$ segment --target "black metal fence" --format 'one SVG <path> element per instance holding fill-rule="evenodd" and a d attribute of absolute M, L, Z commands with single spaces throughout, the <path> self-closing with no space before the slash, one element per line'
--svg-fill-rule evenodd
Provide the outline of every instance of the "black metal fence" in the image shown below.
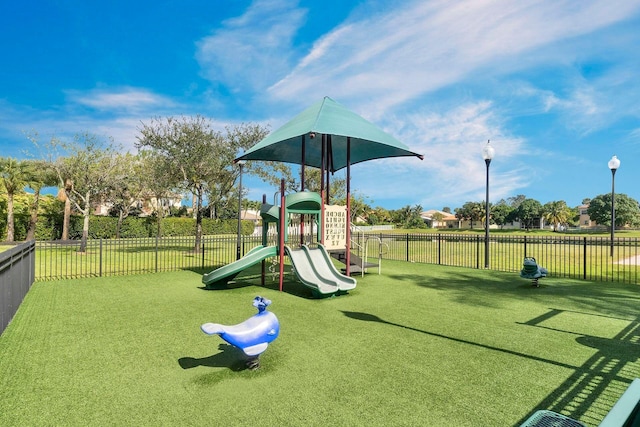
<path fill-rule="evenodd" d="M 489 237 L 489 269 L 510 272 L 519 272 L 522 268 L 523 257 L 527 256 L 536 258 L 538 264 L 548 269 L 551 276 L 600 281 L 612 281 L 639 284 L 640 248 L 640 240 L 636 238 L 616 238 L 613 242 L 613 256 L 611 255 L 612 239 L 601 237 L 566 236 L 517 236 L 495 235 Z M 472 268 L 484 268 L 485 246 L 485 235 L 437 234 L 365 234 L 366 243 L 362 241 L 364 235 L 355 235 L 355 239 L 362 239 L 358 243 L 368 245 L 370 255 L 373 251 L 371 240 L 375 235 L 374 245 L 381 245 L 384 259 Z"/>
<path fill-rule="evenodd" d="M 29 241 L 18 245 L 0 253 L 0 334 L 4 331 L 15 314 L 34 281 L 35 275 L 35 241 Z"/>
<path fill-rule="evenodd" d="M 37 241 L 36 246 L 36 281 L 134 274 L 180 270 L 184 269 L 201 270 L 230 263 L 235 260 L 237 247 L 237 238 L 224 236 L 206 236 L 202 238 L 198 249 L 194 236 L 182 237 L 112 239 L 102 239 L 88 240 L 85 250 L 80 252 L 80 241 L 75 240 L 55 241 Z M 262 243 L 259 236 L 243 236 L 241 240 L 241 254 Z"/>
<path fill-rule="evenodd" d="M 86 252 L 78 252 L 79 241 L 38 241 L 36 247 L 36 280 L 45 280 L 131 274 L 189 269 L 203 271 L 233 262 L 236 258 L 238 242 L 236 236 L 207 236 L 202 239 L 201 247 L 195 251 L 195 237 L 141 238 L 137 239 L 89 240 Z M 510 236 L 495 234 L 489 238 L 489 269 L 516 273 L 521 270 L 524 256 L 534 256 L 539 264 L 549 270 L 551 276 L 590 280 L 639 283 L 640 243 L 639 238 L 617 238 L 613 243 L 614 255 L 611 256 L 611 240 L 603 237 L 560 236 Z M 359 233 L 352 236 L 357 243 L 354 247 L 366 248 L 367 257 L 402 261 L 474 268 L 484 268 L 485 243 L 483 235 L 441 234 L 407 234 Z M 240 253 L 244 254 L 261 243 L 261 236 L 242 236 Z M 292 246 L 300 240 L 298 236 L 289 235 Z M 274 235 L 269 244 L 277 244 Z"/>

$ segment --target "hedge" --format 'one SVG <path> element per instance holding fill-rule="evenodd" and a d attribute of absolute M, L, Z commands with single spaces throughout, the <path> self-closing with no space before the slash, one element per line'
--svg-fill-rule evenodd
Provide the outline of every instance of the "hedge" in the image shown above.
<path fill-rule="evenodd" d="M 155 219 L 147 217 L 128 217 L 123 222 L 120 232 L 120 238 L 152 237 L 156 236 L 157 226 Z M 195 236 L 195 218 L 169 217 L 163 219 L 161 225 L 161 236 Z M 114 217 L 96 216 L 91 216 L 89 222 L 89 238 L 115 238 L 118 219 Z M 216 220 L 203 217 L 202 224 L 203 235 L 233 234 L 237 233 L 237 220 L 233 219 L 225 220 Z M 79 239 L 82 234 L 83 218 L 75 215 L 71 220 L 70 238 Z M 249 235 L 253 233 L 255 227 L 253 221 L 242 221 L 242 234 Z"/>
<path fill-rule="evenodd" d="M 155 219 L 148 217 L 126 217 L 123 222 L 120 232 L 120 238 L 139 238 L 156 236 L 157 226 Z M 38 217 L 35 236 L 37 240 L 57 240 L 61 238 L 63 216 L 59 214 L 51 215 L 42 213 Z M 195 236 L 195 219 L 182 217 L 169 217 L 162 220 L 161 229 L 162 236 Z M 103 216 L 91 216 L 89 222 L 89 237 L 93 239 L 105 238 L 115 238 L 118 218 Z M 237 234 L 237 219 L 218 220 L 203 218 L 202 223 L 203 235 Z M 25 240 L 28 226 L 29 216 L 24 214 L 16 214 L 14 219 L 15 241 Z M 70 222 L 69 239 L 80 239 L 82 235 L 83 223 L 83 216 L 72 215 Z M 242 221 L 242 234 L 249 235 L 253 233 L 255 227 L 253 221 Z M 3 222 L 0 218 L 0 228 L 3 238 L 6 238 L 6 217 Z"/>

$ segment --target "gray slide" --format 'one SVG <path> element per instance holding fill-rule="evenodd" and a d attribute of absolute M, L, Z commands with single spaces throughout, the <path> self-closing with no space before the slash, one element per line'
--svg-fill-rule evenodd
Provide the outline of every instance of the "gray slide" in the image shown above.
<path fill-rule="evenodd" d="M 340 292 L 345 292 L 355 288 L 357 283 L 355 279 L 341 274 L 335 267 L 332 262 L 330 257 L 322 245 L 318 245 L 318 248 L 313 249 L 305 245 L 298 249 L 293 249 L 286 247 L 287 254 L 290 258 L 298 277 L 303 284 L 324 295 L 334 294 Z"/>

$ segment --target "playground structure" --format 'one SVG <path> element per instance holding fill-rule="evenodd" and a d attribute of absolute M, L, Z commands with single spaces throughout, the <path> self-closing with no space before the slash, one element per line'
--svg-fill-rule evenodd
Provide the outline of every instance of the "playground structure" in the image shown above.
<path fill-rule="evenodd" d="M 314 296 L 321 297 L 343 294 L 350 290 L 355 288 L 357 283 L 355 279 L 340 273 L 333 264 L 331 258 L 322 243 L 322 227 L 323 203 L 319 193 L 305 191 L 291 194 L 284 196 L 281 190 L 280 206 L 263 203 L 261 210 L 261 215 L 263 223 L 262 232 L 262 245 L 255 247 L 239 260 L 203 275 L 202 282 L 209 289 L 225 285 L 243 271 L 248 268 L 271 257 L 280 256 L 280 290 L 282 290 L 282 279 L 284 272 L 284 255 L 288 255 L 296 275 L 302 284 L 311 289 Z M 304 244 L 295 249 L 287 246 L 290 218 L 291 214 L 299 214 L 309 218 L 317 224 L 317 238 L 314 247 Z M 278 245 L 274 246 L 267 243 L 269 228 L 273 224 L 277 227 Z"/>
<path fill-rule="evenodd" d="M 224 340 L 230 344 L 242 350 L 249 358 L 246 365 L 250 369 L 257 369 L 259 366 L 259 357 L 267 348 L 269 343 L 273 342 L 278 337 L 280 328 L 278 320 L 274 313 L 268 311 L 266 307 L 271 304 L 270 300 L 256 295 L 253 301 L 253 306 L 258 309 L 258 313 L 241 323 L 236 325 L 228 326 L 220 324 L 210 323 L 206 323 L 201 326 L 201 330 L 208 335 L 218 335 Z"/>
<path fill-rule="evenodd" d="M 327 96 L 320 101 L 310 106 L 234 160 L 234 164 L 245 161 L 275 161 L 301 165 L 301 188 L 299 193 L 284 196 L 284 179 L 280 186 L 280 208 L 264 203 L 261 212 L 263 223 L 263 237 L 262 246 L 252 251 L 243 258 L 227 266 L 204 275 L 202 281 L 209 288 L 225 283 L 243 270 L 277 253 L 279 258 L 279 278 L 281 292 L 283 284 L 285 251 L 289 256 L 296 274 L 303 284 L 311 289 L 314 294 L 324 296 L 343 293 L 356 287 L 356 280 L 350 277 L 351 261 L 351 230 L 349 225 L 351 196 L 351 165 L 370 160 L 394 157 L 416 157 L 422 160 L 424 156 L 412 151 L 404 144 Z M 345 245 L 345 276 L 336 270 L 324 246 L 325 241 L 321 231 L 325 227 L 324 206 L 330 204 L 329 178 L 330 174 L 346 167 L 346 203 L 344 227 Z M 300 249 L 293 250 L 287 246 L 289 214 L 312 215 L 318 225 L 318 242 L 313 248 L 302 244 Z M 305 192 L 305 165 L 320 169 L 320 193 Z M 269 223 L 275 223 L 278 230 L 278 244 L 275 248 L 267 247 L 267 237 Z M 361 271 L 368 267 L 361 261 Z"/>

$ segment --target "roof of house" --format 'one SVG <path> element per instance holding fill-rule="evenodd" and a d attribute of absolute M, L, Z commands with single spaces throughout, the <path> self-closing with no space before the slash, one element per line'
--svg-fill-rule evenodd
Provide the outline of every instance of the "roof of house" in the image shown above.
<path fill-rule="evenodd" d="M 247 209 L 248 210 L 242 210 L 241 215 L 241 219 L 244 220 L 250 220 L 254 221 L 262 219 L 261 218 L 259 211 Z"/>
<path fill-rule="evenodd" d="M 434 214 L 438 213 L 442 215 L 442 221 L 454 220 L 458 220 L 457 219 L 453 214 L 438 210 L 434 209 L 433 209 L 422 212 L 421 212 L 420 216 L 424 219 L 428 220 L 432 220 Z"/>

